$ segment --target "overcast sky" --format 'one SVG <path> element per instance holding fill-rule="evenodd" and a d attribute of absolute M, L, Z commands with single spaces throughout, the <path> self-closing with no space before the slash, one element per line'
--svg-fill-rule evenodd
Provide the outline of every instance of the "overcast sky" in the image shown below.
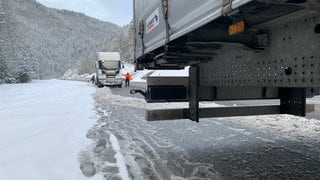
<path fill-rule="evenodd" d="M 122 26 L 130 22 L 132 18 L 132 4 L 133 0 L 35 0 L 46 6 L 61 9 L 73 10 L 73 11 L 85 13 L 87 15 L 104 21 L 108 21 L 116 24 Z"/>

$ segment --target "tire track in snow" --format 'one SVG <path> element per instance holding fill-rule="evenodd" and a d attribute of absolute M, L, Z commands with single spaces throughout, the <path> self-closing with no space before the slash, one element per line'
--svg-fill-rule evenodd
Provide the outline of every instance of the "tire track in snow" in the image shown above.
<path fill-rule="evenodd" d="M 120 146 L 117 138 L 111 133 L 110 134 L 110 139 L 109 139 L 111 143 L 113 149 L 116 153 L 116 155 L 114 156 L 116 159 L 117 160 L 116 163 L 118 167 L 120 172 L 119 173 L 120 177 L 124 180 L 129 180 L 129 174 L 126 166 L 126 162 L 124 157 L 122 153 L 120 151 Z"/>
<path fill-rule="evenodd" d="M 99 111 L 102 111 L 101 115 L 106 115 L 98 123 L 103 124 L 103 126 L 99 125 L 97 131 L 107 131 L 113 134 L 118 139 L 123 155 L 127 159 L 128 171 L 132 178 L 147 179 L 184 179 L 184 177 L 199 179 L 199 178 L 210 177 L 214 179 L 219 179 L 219 174 L 213 169 L 212 164 L 191 162 L 189 157 L 186 154 L 185 150 L 175 145 L 172 140 L 167 138 L 167 135 L 163 136 L 162 131 L 159 135 L 160 128 L 163 131 L 161 124 L 152 122 L 145 121 L 143 110 L 138 108 L 145 108 L 145 102 L 141 99 L 124 97 L 112 94 L 108 88 L 101 89 L 98 89 L 94 96 L 97 103 L 100 107 Z M 192 129 L 191 127 L 190 132 L 195 132 L 195 134 L 201 134 L 201 132 L 198 128 Z M 102 159 L 98 159 L 96 163 L 101 164 Z M 175 131 L 171 126 L 167 131 Z M 185 122 L 179 121 L 177 125 Z M 104 114 L 103 111 L 109 112 Z"/>

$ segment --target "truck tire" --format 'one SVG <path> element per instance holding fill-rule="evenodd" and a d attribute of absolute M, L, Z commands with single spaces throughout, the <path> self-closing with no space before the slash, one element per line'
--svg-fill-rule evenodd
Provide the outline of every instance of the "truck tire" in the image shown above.
<path fill-rule="evenodd" d="M 98 88 L 102 88 L 103 86 L 100 82 L 98 78 L 95 79 L 95 84 Z"/>

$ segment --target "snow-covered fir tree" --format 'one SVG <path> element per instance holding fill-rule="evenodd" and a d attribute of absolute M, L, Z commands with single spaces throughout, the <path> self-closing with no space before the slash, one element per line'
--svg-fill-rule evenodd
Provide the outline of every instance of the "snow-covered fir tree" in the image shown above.
<path fill-rule="evenodd" d="M 112 23 L 101 21 L 87 16 L 83 14 L 65 10 L 59 10 L 51 8 L 47 8 L 34 0 L 0 0 L 0 43 L 1 47 L 0 52 L 0 79 L 11 78 L 15 79 L 21 74 L 26 73 L 32 78 L 44 79 L 51 78 L 59 78 L 69 69 L 79 69 L 79 72 L 86 73 L 94 71 L 95 52 L 99 51 L 119 51 L 125 60 L 132 60 L 132 49 L 131 24 L 124 27 L 120 27 Z"/>

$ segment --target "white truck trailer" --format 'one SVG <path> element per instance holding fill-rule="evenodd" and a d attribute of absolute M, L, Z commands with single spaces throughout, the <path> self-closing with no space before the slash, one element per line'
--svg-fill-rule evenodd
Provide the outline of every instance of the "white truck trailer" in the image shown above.
<path fill-rule="evenodd" d="M 148 120 L 189 118 L 194 121 L 199 121 L 199 118 L 206 117 L 250 115 L 261 114 L 290 114 L 305 116 L 306 112 L 306 98 L 319 94 L 320 80 L 320 0 L 314 0 L 134 0 L 135 49 L 134 47 L 136 69 L 180 69 L 190 65 L 188 81 L 181 85 L 181 79 L 169 80 L 149 80 L 145 93 L 147 102 L 164 101 L 189 101 L 189 108 L 183 108 L 172 110 L 165 109 L 156 111 L 150 111 L 146 114 Z M 249 99 L 279 99 L 281 104 L 273 106 L 262 106 L 213 108 L 199 109 L 199 101 L 204 100 L 218 101 L 223 100 L 247 100 Z"/>
<path fill-rule="evenodd" d="M 120 87 L 121 89 L 123 79 L 121 76 L 121 70 L 122 70 L 124 66 L 121 60 L 119 52 L 97 52 L 96 56 L 97 56 L 96 64 L 95 65 L 97 70 L 95 78 L 95 84 L 99 87 L 107 86 Z"/>

